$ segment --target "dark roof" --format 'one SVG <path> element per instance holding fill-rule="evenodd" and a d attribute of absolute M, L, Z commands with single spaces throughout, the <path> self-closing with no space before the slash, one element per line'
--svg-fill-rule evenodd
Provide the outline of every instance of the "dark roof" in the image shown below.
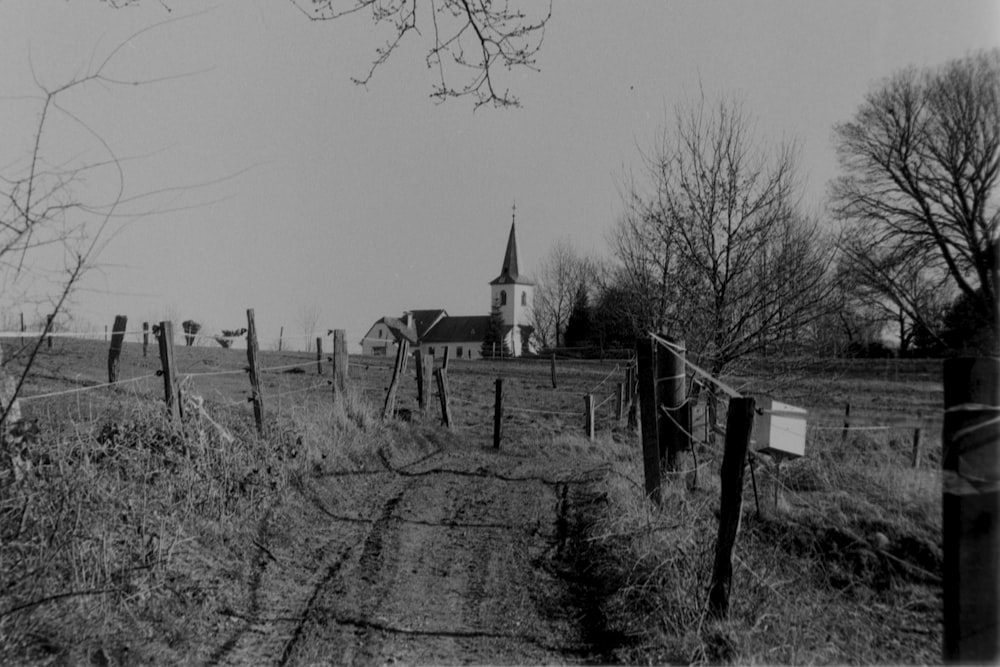
<path fill-rule="evenodd" d="M 397 318 L 386 316 L 378 320 L 387 326 L 393 334 L 397 341 L 401 338 L 405 338 L 410 344 L 414 344 L 418 341 L 415 331 L 407 326 L 405 322 Z"/>
<path fill-rule="evenodd" d="M 439 322 L 421 339 L 421 343 L 477 342 L 483 341 L 490 316 L 460 316 L 454 317 L 450 316 L 444 318 Z"/>
<path fill-rule="evenodd" d="M 507 246 L 502 266 L 501 274 L 497 278 L 490 282 L 491 285 L 500 284 L 512 284 L 533 285 L 532 281 L 526 276 L 521 275 L 519 272 L 515 228 L 515 224 L 512 222 Z"/>
<path fill-rule="evenodd" d="M 442 309 L 430 309 L 426 310 L 417 310 L 407 311 L 408 314 L 412 314 L 413 318 L 415 331 L 418 338 L 425 336 L 430 329 L 442 316 L 447 318 L 447 312 Z"/>

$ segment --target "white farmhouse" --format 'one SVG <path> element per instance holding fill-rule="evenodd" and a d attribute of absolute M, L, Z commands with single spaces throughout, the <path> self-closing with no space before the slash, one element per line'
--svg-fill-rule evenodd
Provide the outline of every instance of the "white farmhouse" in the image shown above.
<path fill-rule="evenodd" d="M 420 349 L 424 355 L 442 356 L 447 348 L 450 359 L 479 359 L 490 315 L 451 316 L 444 310 L 412 310 L 404 312 L 401 318 L 386 316 L 376 321 L 362 339 L 362 354 L 378 356 L 394 355 L 399 340 L 407 340 L 412 350 Z M 531 340 L 533 329 L 530 323 L 532 307 L 534 283 L 519 270 L 515 225 L 512 221 L 500 275 L 490 282 L 491 307 L 497 305 L 504 322 L 504 334 L 508 348 L 515 357 L 533 351 Z"/>

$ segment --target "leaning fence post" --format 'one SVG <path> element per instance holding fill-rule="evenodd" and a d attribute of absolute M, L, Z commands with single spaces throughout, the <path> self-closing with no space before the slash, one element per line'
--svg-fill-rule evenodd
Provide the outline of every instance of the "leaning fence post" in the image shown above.
<path fill-rule="evenodd" d="M 446 345 L 443 350 L 442 365 L 441 367 L 446 370 L 447 370 L 449 366 L 450 354 L 450 348 Z"/>
<path fill-rule="evenodd" d="M 52 349 L 53 341 L 51 333 L 53 324 L 54 314 L 46 315 L 45 333 L 47 334 L 46 344 L 47 342 L 47 349 Z"/>
<path fill-rule="evenodd" d="M 421 349 L 417 348 L 414 353 L 415 357 L 415 367 L 417 390 L 418 408 L 422 414 L 426 412 L 428 401 L 429 376 L 427 366 L 425 365 L 428 355 L 424 355 Z"/>
<path fill-rule="evenodd" d="M 971 663 L 996 664 L 998 655 L 998 612 L 997 593 L 999 585 L 1000 539 L 997 523 L 1000 507 L 1000 427 L 997 420 L 1000 409 L 1000 361 L 996 358 L 955 358 L 943 363 L 944 419 L 942 434 L 942 457 L 943 589 L 944 631 L 943 659 L 947 663 Z"/>
<path fill-rule="evenodd" d="M 164 381 L 165 401 L 168 413 L 172 419 L 179 420 L 182 415 L 177 384 L 177 377 L 173 346 L 173 333 L 171 321 L 161 321 L 159 325 L 158 340 L 158 345 L 161 364 L 161 371 Z"/>
<path fill-rule="evenodd" d="M 142 338 L 142 342 L 143 358 L 147 357 L 148 346 L 149 340 L 149 322 L 143 322 L 142 327 L 143 333 Z"/>
<path fill-rule="evenodd" d="M 116 315 L 113 326 L 113 330 L 108 357 L 108 382 L 113 383 L 117 382 L 119 378 L 120 364 L 120 358 L 127 322 L 127 317 L 122 315 Z"/>
<path fill-rule="evenodd" d="M 722 619 L 728 616 L 732 576 L 732 565 L 731 554 L 740 525 L 745 466 L 752 430 L 755 406 L 755 398 L 732 398 L 729 403 L 723 459 L 720 473 L 721 499 L 715 560 L 709 593 L 708 610 L 711 616 Z"/>
<path fill-rule="evenodd" d="M 651 337 L 638 338 L 636 343 L 639 407 L 641 422 L 641 436 L 645 485 L 645 494 L 656 503 L 660 504 L 661 496 L 660 460 L 657 436 L 657 420 L 655 402 L 654 365 L 654 350 L 655 342 Z"/>
<path fill-rule="evenodd" d="M 258 432 L 263 433 L 264 408 L 261 390 L 260 371 L 258 356 L 258 342 L 255 324 L 254 309 L 247 309 L 248 330 L 247 335 L 247 354 L 252 394 L 250 400 L 253 404 L 254 417 Z"/>
<path fill-rule="evenodd" d="M 406 357 L 408 353 L 408 341 L 402 338 L 398 344 L 397 352 L 392 376 L 389 387 L 386 394 L 383 410 L 382 418 L 387 419 L 393 415 L 395 411 L 396 396 L 399 380 L 405 367 Z"/>
<path fill-rule="evenodd" d="M 556 354 L 553 352 L 551 355 L 551 363 L 550 367 L 551 383 L 553 389 L 557 389 L 556 368 Z"/>
<path fill-rule="evenodd" d="M 442 412 L 442 422 L 446 428 L 450 428 L 452 424 L 452 418 L 448 394 L 447 369 L 440 368 L 435 371 L 435 375 Z"/>
<path fill-rule="evenodd" d="M 623 417 L 624 411 L 625 391 L 624 387 L 625 387 L 624 383 L 619 382 L 616 388 L 615 421 L 616 425 L 620 426 Z"/>
<path fill-rule="evenodd" d="M 503 382 L 502 378 L 496 378 L 495 383 L 494 425 L 493 434 L 493 445 L 495 449 L 499 449 L 502 435 L 503 405 Z"/>

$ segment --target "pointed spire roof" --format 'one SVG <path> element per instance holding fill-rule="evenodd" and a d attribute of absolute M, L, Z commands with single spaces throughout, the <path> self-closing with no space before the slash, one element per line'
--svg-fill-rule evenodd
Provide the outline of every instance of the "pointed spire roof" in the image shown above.
<path fill-rule="evenodd" d="M 519 271 L 515 227 L 515 222 L 512 215 L 512 222 L 505 254 L 503 261 L 501 273 L 497 278 L 490 282 L 491 285 L 502 284 L 512 284 L 533 285 L 533 283 L 527 276 L 521 275 Z"/>

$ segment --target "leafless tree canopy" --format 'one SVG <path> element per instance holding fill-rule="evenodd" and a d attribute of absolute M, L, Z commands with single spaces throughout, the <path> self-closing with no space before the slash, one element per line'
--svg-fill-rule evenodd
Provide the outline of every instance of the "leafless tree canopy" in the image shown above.
<path fill-rule="evenodd" d="M 879 83 L 867 96 L 852 120 L 834 128 L 842 175 L 833 184 L 832 197 L 836 212 L 851 225 L 843 249 L 856 267 L 870 277 L 873 285 L 908 311 L 908 316 L 920 321 L 921 292 L 950 285 L 975 300 L 994 323 L 997 318 L 997 261 L 1000 214 L 995 191 L 1000 165 L 1000 50 L 993 49 L 926 70 L 906 69 Z"/>
<path fill-rule="evenodd" d="M 545 26 L 551 14 L 551 4 L 540 2 L 494 2 L 490 0 L 428 0 L 419 4 L 417 0 L 291 0 L 301 11 L 313 20 L 331 20 L 354 14 L 368 14 L 377 27 L 387 29 L 388 39 L 375 51 L 375 59 L 366 75 L 353 79 L 364 86 L 372 79 L 377 69 L 388 60 L 409 36 L 429 35 L 426 65 L 436 71 L 437 80 L 432 93 L 433 99 L 442 100 L 454 97 L 472 96 L 477 107 L 488 104 L 501 107 L 519 106 L 519 100 L 500 81 L 503 72 L 518 68 L 535 69 L 535 59 L 541 47 Z"/>
<path fill-rule="evenodd" d="M 614 236 L 616 253 L 626 278 L 653 297 L 647 322 L 688 343 L 688 349 L 705 357 L 715 374 L 746 354 L 768 350 L 768 345 L 795 340 L 828 307 L 829 269 L 833 254 L 817 223 L 798 212 L 794 145 L 780 144 L 769 150 L 753 137 L 753 122 L 738 100 L 722 99 L 713 103 L 704 99 L 677 110 L 675 124 L 645 161 L 650 185 L 646 193 L 633 186 L 628 196 L 627 211 Z"/>
<path fill-rule="evenodd" d="M 594 261 L 580 255 L 569 239 L 563 239 L 556 242 L 539 264 L 535 274 L 537 282 L 532 305 L 532 314 L 534 333 L 541 348 L 558 347 L 564 343 L 563 337 L 576 295 L 581 288 L 593 287 L 596 269 Z"/>

